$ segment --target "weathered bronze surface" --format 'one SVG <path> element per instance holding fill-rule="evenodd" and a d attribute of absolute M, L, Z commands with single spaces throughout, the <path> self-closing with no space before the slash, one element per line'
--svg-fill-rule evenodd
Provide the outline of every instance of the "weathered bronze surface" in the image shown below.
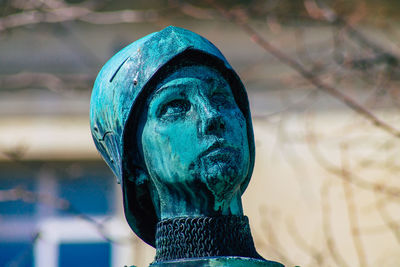
<path fill-rule="evenodd" d="M 243 214 L 241 197 L 249 182 L 253 170 L 255 153 L 253 132 L 247 95 L 244 87 L 236 73 L 216 47 L 203 37 L 187 30 L 171 26 L 159 32 L 153 33 L 131 44 L 112 57 L 101 70 L 96 80 L 92 94 L 90 115 L 92 135 L 97 148 L 122 185 L 126 218 L 133 231 L 148 244 L 156 247 L 156 258 L 153 266 L 169 266 L 186 263 L 190 266 L 252 266 L 240 263 L 240 258 L 259 266 L 277 266 L 281 264 L 264 260 L 255 250 L 247 218 Z M 226 258 L 223 256 L 241 256 Z"/>
<path fill-rule="evenodd" d="M 244 257 L 226 256 L 228 257 L 219 257 L 197 258 L 178 260 L 167 261 L 160 263 L 156 262 L 150 265 L 150 267 L 175 267 L 173 266 L 182 267 L 200 267 L 198 266 L 205 267 L 282 267 L 283 265 L 277 262 Z"/>

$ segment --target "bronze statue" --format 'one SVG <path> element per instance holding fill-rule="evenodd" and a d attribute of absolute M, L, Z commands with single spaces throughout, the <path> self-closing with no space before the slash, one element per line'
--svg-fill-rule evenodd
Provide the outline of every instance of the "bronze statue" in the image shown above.
<path fill-rule="evenodd" d="M 251 118 L 246 91 L 238 76 L 217 48 L 203 37 L 184 29 L 170 26 L 159 32 L 153 33 L 131 44 L 112 57 L 100 71 L 93 89 L 90 115 L 92 135 L 97 148 L 122 185 L 125 215 L 132 230 L 144 241 L 156 248 L 156 257 L 152 266 L 283 266 L 278 263 L 265 260 L 256 252 L 251 235 L 247 217 L 243 215 L 241 197 L 249 182 L 254 165 L 255 151 Z"/>

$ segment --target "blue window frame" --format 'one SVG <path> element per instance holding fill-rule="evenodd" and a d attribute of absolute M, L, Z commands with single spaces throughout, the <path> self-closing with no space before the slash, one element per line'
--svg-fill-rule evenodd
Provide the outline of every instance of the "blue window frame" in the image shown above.
<path fill-rule="evenodd" d="M 87 167 L 82 169 L 80 173 L 72 175 L 67 172 L 60 174 L 58 187 L 59 189 L 58 197 L 68 200 L 72 206 L 82 213 L 92 215 L 110 215 L 114 210 L 114 190 L 115 182 L 110 171 L 97 165 L 97 168 L 93 168 Z"/>
<path fill-rule="evenodd" d="M 18 189 L 18 188 L 32 192 L 35 190 L 35 177 L 31 177 L 32 173 L 26 173 L 25 171 L 8 169 L 3 168 L 0 172 L 0 189 L 5 190 L 14 189 Z M 0 214 L 3 216 L 33 216 L 35 212 L 35 204 L 34 202 L 25 201 L 18 199 L 14 200 L 6 201 L 0 201 Z"/>
<path fill-rule="evenodd" d="M 111 267 L 111 246 L 109 243 L 103 242 L 101 243 L 64 243 L 60 244 L 59 249 L 58 267 L 86 267 L 90 266 L 101 267 Z"/>
<path fill-rule="evenodd" d="M 8 267 L 8 266 L 31 267 L 33 267 L 33 257 L 32 244 L 27 242 L 8 242 L 0 241 L 0 266 Z"/>

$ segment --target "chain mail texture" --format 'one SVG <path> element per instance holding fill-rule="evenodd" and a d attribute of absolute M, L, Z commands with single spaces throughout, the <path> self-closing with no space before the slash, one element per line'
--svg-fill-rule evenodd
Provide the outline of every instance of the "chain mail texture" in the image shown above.
<path fill-rule="evenodd" d="M 230 216 L 206 217 L 186 217 L 169 219 L 161 221 L 157 224 L 156 239 L 156 255 L 155 262 L 178 259 L 204 257 L 225 256 L 239 256 L 259 259 L 263 258 L 256 252 L 251 234 L 247 216 L 238 216 L 228 215 Z"/>

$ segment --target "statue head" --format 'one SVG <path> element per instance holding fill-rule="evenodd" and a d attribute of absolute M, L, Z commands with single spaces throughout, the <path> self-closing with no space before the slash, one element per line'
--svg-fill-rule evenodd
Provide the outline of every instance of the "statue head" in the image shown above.
<path fill-rule="evenodd" d="M 122 185 L 125 215 L 129 224 L 136 234 L 146 242 L 154 246 L 156 223 L 161 220 L 176 217 L 193 216 L 242 215 L 242 210 L 240 198 L 247 186 L 252 173 L 254 162 L 254 140 L 249 106 L 246 91 L 238 76 L 217 48 L 206 39 L 190 31 L 171 26 L 159 32 L 153 33 L 131 44 L 112 57 L 101 70 L 96 80 L 92 94 L 90 115 L 92 135 L 97 148 Z"/>

